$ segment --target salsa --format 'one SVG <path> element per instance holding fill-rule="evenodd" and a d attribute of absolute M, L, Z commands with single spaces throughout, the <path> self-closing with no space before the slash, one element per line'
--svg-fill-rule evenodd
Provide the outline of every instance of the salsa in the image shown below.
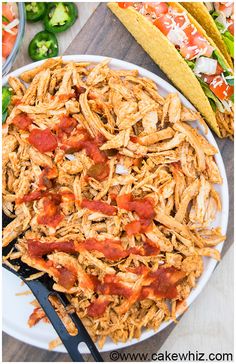
<path fill-rule="evenodd" d="M 30 133 L 28 139 L 29 143 L 36 148 L 39 152 L 43 153 L 50 152 L 54 151 L 56 149 L 58 145 L 56 136 L 53 134 L 49 128 L 47 128 L 43 130 L 39 129 L 33 129 Z"/>
<path fill-rule="evenodd" d="M 101 297 L 99 297 L 93 301 L 87 309 L 87 315 L 94 318 L 99 317 L 103 315 L 106 309 L 106 308 L 109 304 L 109 300 L 107 300 Z"/>
<path fill-rule="evenodd" d="M 3 3 L 2 6 L 2 54 L 3 62 L 5 62 L 7 58 L 10 54 L 14 46 L 18 32 L 19 18 L 18 20 L 17 11 L 17 7 L 16 3 Z"/>
<path fill-rule="evenodd" d="M 101 252 L 107 260 L 114 260 L 114 261 L 125 258 L 131 254 L 134 254 L 142 256 L 154 256 L 160 253 L 160 249 L 158 245 L 148 239 L 144 242 L 142 246 L 125 249 L 123 247 L 121 241 L 117 240 L 108 239 L 100 240 L 93 238 L 89 238 L 82 241 L 71 241 L 73 240 L 58 242 L 41 242 L 37 240 L 31 239 L 27 239 L 29 255 L 37 257 L 41 257 L 54 251 L 59 251 L 74 254 L 85 251 L 86 250 L 90 252 L 95 251 Z"/>
<path fill-rule="evenodd" d="M 81 205 L 82 208 L 87 208 L 90 210 L 100 212 L 106 215 L 111 216 L 116 214 L 117 210 L 117 208 L 106 203 L 102 201 L 95 201 L 97 200 L 90 201 L 86 199 L 83 199 Z"/>
<path fill-rule="evenodd" d="M 32 124 L 33 120 L 25 113 L 21 113 L 13 118 L 12 123 L 13 124 L 19 129 L 21 130 L 28 131 L 31 124 Z"/>

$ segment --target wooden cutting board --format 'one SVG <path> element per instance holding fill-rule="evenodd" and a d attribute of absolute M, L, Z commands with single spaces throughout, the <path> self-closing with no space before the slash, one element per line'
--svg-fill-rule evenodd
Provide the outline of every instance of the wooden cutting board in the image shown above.
<path fill-rule="evenodd" d="M 107 7 L 105 3 L 101 3 L 87 22 L 80 32 L 69 46 L 65 54 L 82 54 L 99 55 L 116 58 L 130 62 L 145 68 L 170 82 L 166 76 L 138 44 L 126 29 L 112 13 Z M 35 361 L 66 362 L 71 361 L 67 354 L 54 353 L 32 347 L 23 343 L 17 341 L 4 334 L 3 339 L 3 346 L 6 351 L 13 351 L 18 354 L 27 361 Z M 157 353 L 171 332 L 176 326 L 172 323 L 169 327 L 151 338 L 134 346 L 121 350 L 125 353 Z M 215 137 L 224 160 L 229 184 L 230 201 L 233 201 L 233 143 L 228 140 L 221 140 Z M 229 222 L 227 236 L 228 237 L 224 245 L 223 256 L 233 241 L 233 202 L 230 206 Z M 104 361 L 111 361 L 109 353 L 102 354 Z M 14 356 L 12 353 L 9 360 L 14 362 Z M 86 360 L 90 360 L 89 355 Z M 15 349 L 13 350 L 12 343 Z"/>

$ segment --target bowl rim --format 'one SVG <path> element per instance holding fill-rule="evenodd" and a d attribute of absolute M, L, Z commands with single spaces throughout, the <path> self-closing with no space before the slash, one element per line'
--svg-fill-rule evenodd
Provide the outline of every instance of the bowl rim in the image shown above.
<path fill-rule="evenodd" d="M 81 55 L 77 54 L 73 55 L 68 55 L 54 58 L 61 58 L 65 61 L 99 63 L 109 58 L 111 67 L 127 69 L 134 69 L 138 70 L 139 74 L 152 80 L 167 93 L 176 92 L 180 97 L 181 103 L 192 110 L 196 110 L 183 94 L 176 89 L 173 85 L 156 74 L 143 67 L 130 62 L 111 57 L 86 54 Z M 206 139 L 217 149 L 215 159 L 220 171 L 223 180 L 223 184 L 218 186 L 222 188 L 221 194 L 222 206 L 222 210 L 220 213 L 221 219 L 219 225 L 222 230 L 222 234 L 225 235 L 227 231 L 229 208 L 229 197 L 228 182 L 224 164 L 219 148 L 213 135 L 209 127 L 205 135 Z M 139 339 L 133 339 L 124 343 L 120 342 L 116 344 L 112 342 L 106 343 L 100 352 L 106 352 L 112 350 L 119 350 L 142 342 L 159 333 L 174 322 L 170 320 L 162 323 L 157 331 L 144 329 Z M 191 305 L 202 291 L 210 278 L 218 262 L 212 258 L 208 258 L 208 264 L 198 282 L 196 286 L 191 292 L 186 300 L 188 308 Z M 11 75 L 18 77 L 20 73 L 31 70 L 43 64 L 46 60 L 35 62 L 33 62 L 11 72 L 10 74 L 5 76 L 2 81 L 3 85 L 7 83 L 7 79 Z M 47 349 L 46 345 L 33 337 L 33 334 L 24 341 L 39 348 Z M 3 320 L 3 331 L 4 331 L 22 341 L 22 336 L 17 336 L 15 331 L 5 325 Z M 65 353 L 66 351 L 64 347 L 60 345 L 52 351 Z M 197 121 L 197 126 L 193 125 L 195 129 L 197 127 L 200 132 L 204 134 L 204 127 Z M 225 241 L 223 241 L 215 247 L 221 252 Z M 85 354 L 89 353 L 85 347 L 81 352 Z M 177 316 L 178 319 L 183 314 L 179 313 Z"/>
<path fill-rule="evenodd" d="M 25 7 L 23 2 L 16 2 L 18 8 L 19 26 L 19 27 L 16 39 L 12 50 L 10 54 L 3 65 L 2 70 L 2 75 L 4 76 L 8 73 L 8 69 L 9 65 L 14 62 L 18 51 L 20 46 L 20 43 L 24 35 L 25 30 L 26 18 L 25 11 Z"/>

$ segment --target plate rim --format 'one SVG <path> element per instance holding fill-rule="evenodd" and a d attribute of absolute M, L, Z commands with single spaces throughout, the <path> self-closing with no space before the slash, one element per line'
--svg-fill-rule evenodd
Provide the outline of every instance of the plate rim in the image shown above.
<path fill-rule="evenodd" d="M 187 107 L 193 110 L 196 110 L 183 94 L 168 82 L 164 80 L 159 76 L 143 67 L 137 65 L 126 61 L 111 57 L 84 54 L 82 55 L 68 55 L 54 58 L 61 58 L 67 61 L 82 62 L 99 63 L 106 59 L 110 60 L 110 65 L 118 68 L 129 69 L 134 69 L 138 70 L 139 74 L 152 80 L 160 87 L 164 89 L 167 93 L 173 92 L 177 93 L 180 97 L 182 103 Z M 222 178 L 224 182 L 221 186 L 222 190 L 222 209 L 221 213 L 222 219 L 220 226 L 223 234 L 225 235 L 227 231 L 229 208 L 229 196 L 227 176 L 222 156 L 215 139 L 209 127 L 207 127 L 208 132 L 205 136 L 217 150 L 215 157 L 216 162 L 221 173 Z M 160 328 L 156 331 L 152 330 L 144 330 L 139 339 L 133 339 L 124 343 L 120 342 L 116 344 L 111 341 L 108 343 L 106 342 L 103 349 L 99 349 L 101 353 L 106 351 L 122 349 L 141 342 L 157 334 L 173 323 L 174 321 L 170 320 L 161 324 Z M 192 304 L 201 292 L 210 278 L 218 262 L 212 258 L 208 259 L 209 264 L 207 270 L 203 273 L 196 286 L 191 292 L 187 299 L 188 307 Z M 43 343 L 31 337 L 30 338 L 19 332 L 19 333 L 8 327 L 4 321 L 4 311 L 2 317 L 2 330 L 11 336 L 28 344 L 44 349 L 48 350 L 48 343 Z M 29 71 L 39 66 L 45 62 L 43 59 L 42 61 L 34 62 L 19 68 L 11 72 L 2 78 L 2 85 L 6 85 L 9 76 L 18 77 L 22 72 Z M 59 352 L 66 353 L 66 349 L 61 345 L 52 350 L 55 352 Z M 221 252 L 225 241 L 224 241 L 215 247 Z M 196 126 L 203 132 L 203 128 L 198 121 Z M 89 353 L 86 349 L 83 354 Z M 26 338 L 25 340 L 21 338 Z"/>

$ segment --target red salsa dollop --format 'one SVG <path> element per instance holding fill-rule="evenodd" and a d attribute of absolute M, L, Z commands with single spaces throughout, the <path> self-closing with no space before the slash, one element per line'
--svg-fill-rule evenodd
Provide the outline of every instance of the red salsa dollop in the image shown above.
<path fill-rule="evenodd" d="M 28 131 L 31 124 L 32 124 L 33 120 L 25 113 L 21 113 L 13 118 L 12 123 L 19 129 L 26 131 Z"/>
<path fill-rule="evenodd" d="M 100 212 L 106 215 L 111 216 L 116 214 L 117 210 L 117 208 L 107 203 L 102 201 L 98 201 L 94 200 L 92 201 L 85 199 L 83 199 L 81 205 L 82 208 L 86 208 L 90 210 Z"/>
<path fill-rule="evenodd" d="M 56 149 L 58 145 L 56 136 L 53 134 L 49 128 L 47 128 L 43 130 L 39 129 L 33 129 L 30 133 L 29 137 L 28 138 L 29 143 L 42 153 L 51 152 L 55 150 Z"/>

